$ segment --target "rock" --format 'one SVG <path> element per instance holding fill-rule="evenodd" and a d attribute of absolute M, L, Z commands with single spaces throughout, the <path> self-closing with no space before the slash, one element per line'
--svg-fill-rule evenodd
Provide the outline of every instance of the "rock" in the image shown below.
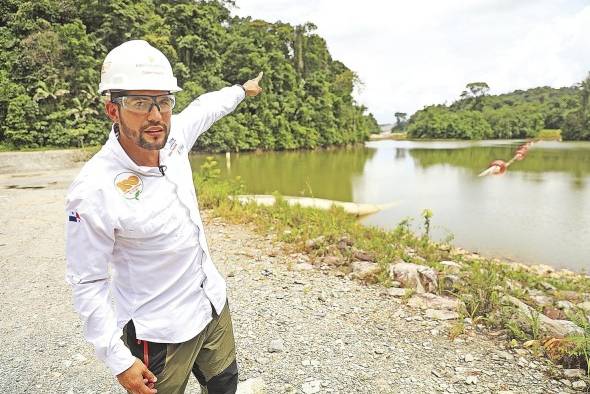
<path fill-rule="evenodd" d="M 261 378 L 251 378 L 239 383 L 237 389 L 236 394 L 264 394 L 266 393 L 264 380 Z"/>
<path fill-rule="evenodd" d="M 581 309 L 585 311 L 590 313 L 590 301 L 585 301 L 587 302 L 578 303 L 576 306 Z"/>
<path fill-rule="evenodd" d="M 391 287 L 399 288 L 401 287 L 401 283 L 398 281 L 391 281 L 390 283 Z"/>
<path fill-rule="evenodd" d="M 540 346 L 541 345 L 539 340 L 531 340 L 524 342 L 523 346 L 526 350 L 527 349 Z"/>
<path fill-rule="evenodd" d="M 574 306 L 575 305 L 571 302 L 566 300 L 561 300 L 556 302 L 556 307 L 562 310 L 568 310 L 573 308 Z"/>
<path fill-rule="evenodd" d="M 393 287 L 387 289 L 387 294 L 394 297 L 401 297 L 405 296 L 406 292 L 406 289 L 402 288 Z"/>
<path fill-rule="evenodd" d="M 318 380 L 315 380 L 304 383 L 301 388 L 304 394 L 312 394 L 317 393 L 320 391 L 321 387 L 321 382 Z"/>
<path fill-rule="evenodd" d="M 306 250 L 310 250 L 319 248 L 324 242 L 325 238 L 324 236 L 321 236 L 314 239 L 307 240 L 305 243 L 305 246 Z"/>
<path fill-rule="evenodd" d="M 415 289 L 417 293 L 433 292 L 437 287 L 437 273 L 434 269 L 424 266 L 411 263 L 407 263 L 402 261 L 391 265 L 389 269 L 389 275 L 391 279 L 399 281 L 403 286 L 403 287 Z"/>
<path fill-rule="evenodd" d="M 543 314 L 544 314 L 548 317 L 555 320 L 565 320 L 567 317 L 564 311 L 550 306 L 545 306 L 543 309 Z"/>
<path fill-rule="evenodd" d="M 556 271 L 555 270 L 554 268 L 547 265 L 540 264 L 538 265 L 533 265 L 529 267 L 529 270 L 538 274 L 539 275 L 544 276 L 552 273 Z"/>
<path fill-rule="evenodd" d="M 442 278 L 442 285 L 444 289 L 449 290 L 453 290 L 455 287 L 460 281 L 460 277 L 458 275 L 450 274 L 445 274 Z"/>
<path fill-rule="evenodd" d="M 456 311 L 461 307 L 462 302 L 454 298 L 448 297 L 439 296 L 434 294 L 428 293 L 424 293 L 422 294 L 416 294 L 411 297 L 408 302 L 408 305 L 415 308 L 426 309 L 438 309 L 445 310 Z"/>
<path fill-rule="evenodd" d="M 511 304 L 516 307 L 519 314 L 525 319 L 530 320 L 537 314 L 540 321 L 541 329 L 549 334 L 549 336 L 557 338 L 563 338 L 570 334 L 579 334 L 583 333 L 583 330 L 573 322 L 566 320 L 554 320 L 546 316 L 535 311 L 523 302 L 513 296 L 505 295 L 503 298 L 504 302 Z"/>
<path fill-rule="evenodd" d="M 353 249 L 353 258 L 360 261 L 364 261 L 375 262 L 375 257 L 371 254 L 365 251 L 358 249 L 354 248 L 356 249 Z"/>
<path fill-rule="evenodd" d="M 312 265 L 308 263 L 299 263 L 294 266 L 294 270 L 299 271 L 305 271 L 312 270 L 314 269 L 313 265 Z"/>
<path fill-rule="evenodd" d="M 279 353 L 284 351 L 285 349 L 284 344 L 282 339 L 273 339 L 275 340 L 271 340 L 271 341 L 268 348 L 268 352 L 271 353 Z"/>
<path fill-rule="evenodd" d="M 475 376 L 467 376 L 465 379 L 465 384 L 470 385 L 476 385 L 478 382 L 478 378 Z"/>
<path fill-rule="evenodd" d="M 581 369 L 564 369 L 563 372 L 564 377 L 569 378 L 567 379 L 581 378 L 585 375 L 585 371 Z"/>
<path fill-rule="evenodd" d="M 428 318 L 436 320 L 450 320 L 457 319 L 460 315 L 456 312 L 447 310 L 443 310 L 427 309 L 425 313 Z"/>
<path fill-rule="evenodd" d="M 583 297 L 581 293 L 574 291 L 565 290 L 561 290 L 557 292 L 556 291 L 556 295 L 561 299 L 573 302 L 581 302 Z"/>
<path fill-rule="evenodd" d="M 444 375 L 442 373 L 436 370 L 432 370 L 431 373 L 435 376 L 439 378 L 440 378 Z"/>
<path fill-rule="evenodd" d="M 344 264 L 344 260 L 336 256 L 330 255 L 323 257 L 323 263 L 332 266 L 340 266 Z"/>
<path fill-rule="evenodd" d="M 459 273 L 461 269 L 461 265 L 453 261 L 441 261 L 440 264 L 443 265 L 445 273 L 446 272 L 455 273 Z"/>
<path fill-rule="evenodd" d="M 466 362 L 473 362 L 474 360 L 474 359 L 473 355 L 469 354 L 467 354 L 463 356 L 463 360 Z"/>
<path fill-rule="evenodd" d="M 379 264 L 368 261 L 356 261 L 351 263 L 352 272 L 352 276 L 358 279 L 365 280 L 370 280 L 374 279 L 377 274 L 381 271 Z"/>
<path fill-rule="evenodd" d="M 541 282 L 540 285 L 547 291 L 555 291 L 556 289 L 556 287 L 547 282 Z"/>
<path fill-rule="evenodd" d="M 553 304 L 553 300 L 552 297 L 545 295 L 534 295 L 530 297 L 533 302 L 539 306 L 544 307 L 544 306 L 548 306 Z"/>
<path fill-rule="evenodd" d="M 514 360 L 514 356 L 511 354 L 507 352 L 503 351 L 498 351 L 497 354 L 502 358 L 508 361 L 510 361 Z"/>
<path fill-rule="evenodd" d="M 77 353 L 72 356 L 72 358 L 76 361 L 82 363 L 84 363 L 87 359 L 86 357 L 81 354 Z"/>
<path fill-rule="evenodd" d="M 586 389 L 587 385 L 584 381 L 580 380 L 579 380 L 572 383 L 572 388 L 582 391 L 582 390 Z"/>

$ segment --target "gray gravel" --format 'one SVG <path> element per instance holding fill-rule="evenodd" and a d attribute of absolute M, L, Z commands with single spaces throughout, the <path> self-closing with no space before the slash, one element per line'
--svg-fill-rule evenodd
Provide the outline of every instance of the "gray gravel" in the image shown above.
<path fill-rule="evenodd" d="M 536 359 L 522 351 L 520 356 L 482 335 L 465 335 L 452 342 L 446 335 L 450 323 L 429 320 L 419 312 L 412 310 L 377 286 L 367 286 L 317 270 L 296 271 L 291 269 L 307 259 L 303 255 L 286 253 L 282 246 L 270 237 L 255 235 L 248 227 L 232 225 L 206 215 L 207 232 L 214 259 L 228 281 L 230 302 L 236 333 L 241 379 L 260 377 L 266 382 L 267 393 L 495 393 L 499 392 L 528 393 L 545 393 L 574 392 L 572 382 L 561 377 L 551 378 L 554 373 L 544 360 Z M 84 342 L 81 325 L 72 307 L 70 291 L 64 281 L 64 220 L 63 205 L 67 183 L 75 170 L 0 176 L 0 267 L 2 274 L 0 328 L 0 346 L 4 353 L 0 360 L 0 393 L 123 393 L 116 380 L 94 357 L 91 347 Z M 189 393 L 200 393 L 196 381 L 191 378 Z M 45 186 L 40 189 L 20 189 L 15 186 Z"/>

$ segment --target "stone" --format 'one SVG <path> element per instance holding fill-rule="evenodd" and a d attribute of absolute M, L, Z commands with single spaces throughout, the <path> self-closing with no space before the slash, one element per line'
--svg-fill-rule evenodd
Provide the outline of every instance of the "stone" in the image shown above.
<path fill-rule="evenodd" d="M 463 356 L 463 360 L 466 362 L 473 362 L 474 360 L 474 356 L 470 354 L 467 354 Z"/>
<path fill-rule="evenodd" d="M 511 304 L 516 307 L 519 314 L 525 319 L 530 320 L 537 314 L 540 322 L 541 329 L 547 333 L 552 337 L 557 338 L 563 338 L 568 335 L 573 334 L 582 334 L 584 330 L 569 320 L 555 320 L 548 317 L 535 311 L 530 307 L 515 297 L 508 295 L 506 295 L 502 298 L 504 302 Z"/>
<path fill-rule="evenodd" d="M 339 266 L 343 265 L 344 261 L 340 258 L 336 256 L 330 255 L 323 258 L 323 263 L 332 266 Z"/>
<path fill-rule="evenodd" d="M 587 302 L 584 302 L 576 304 L 577 307 L 585 311 L 586 312 L 590 312 L 590 301 L 585 301 Z"/>
<path fill-rule="evenodd" d="M 540 285 L 547 291 L 555 291 L 556 289 L 556 287 L 547 282 L 541 282 Z"/>
<path fill-rule="evenodd" d="M 236 394 L 266 394 L 264 379 L 260 378 L 251 378 L 239 383 L 237 389 Z"/>
<path fill-rule="evenodd" d="M 72 358 L 76 361 L 82 363 L 84 363 L 87 359 L 86 357 L 81 354 L 77 353 L 72 356 Z"/>
<path fill-rule="evenodd" d="M 467 376 L 465 379 L 465 383 L 468 385 L 476 385 L 478 382 L 478 378 L 475 376 Z"/>
<path fill-rule="evenodd" d="M 279 353 L 284 351 L 285 349 L 284 344 L 282 339 L 273 339 L 275 340 L 271 340 L 271 341 L 268 348 L 268 352 L 271 353 Z"/>
<path fill-rule="evenodd" d="M 529 267 L 529 270 L 543 276 L 553 273 L 555 270 L 554 268 L 547 265 L 540 264 L 538 265 L 533 265 Z"/>
<path fill-rule="evenodd" d="M 539 347 L 541 344 L 539 340 L 530 340 L 525 342 L 524 342 L 523 346 L 526 350 L 527 349 L 535 347 Z"/>
<path fill-rule="evenodd" d="M 584 381 L 580 380 L 579 380 L 572 383 L 572 388 L 582 391 L 582 390 L 586 389 L 587 385 Z"/>
<path fill-rule="evenodd" d="M 353 249 L 353 258 L 360 261 L 364 261 L 375 262 L 375 257 L 371 254 L 365 251 L 358 249 L 354 248 L 356 249 Z"/>
<path fill-rule="evenodd" d="M 387 294 L 394 297 L 401 297 L 405 296 L 406 292 L 406 289 L 402 288 L 393 287 L 387 289 Z"/>
<path fill-rule="evenodd" d="M 564 377 L 565 377 L 569 379 L 580 378 L 584 376 L 585 375 L 585 371 L 581 369 L 564 369 L 563 372 Z"/>
<path fill-rule="evenodd" d="M 543 308 L 543 314 L 552 319 L 557 320 L 564 320 L 568 317 L 567 316 L 564 311 L 564 310 L 552 307 L 553 306 L 546 306 L 544 307 Z"/>
<path fill-rule="evenodd" d="M 319 248 L 324 242 L 325 238 L 324 236 L 321 236 L 314 239 L 307 240 L 305 243 L 305 246 L 306 250 L 310 250 Z"/>
<path fill-rule="evenodd" d="M 307 271 L 312 270 L 314 269 L 313 265 L 312 265 L 308 263 L 299 263 L 294 266 L 294 270 L 299 271 Z"/>
<path fill-rule="evenodd" d="M 352 276 L 357 279 L 366 280 L 373 279 L 381 270 L 380 266 L 376 263 L 368 261 L 356 261 L 351 263 L 352 272 Z"/>
<path fill-rule="evenodd" d="M 321 382 L 318 380 L 315 380 L 304 383 L 301 388 L 304 394 L 312 394 L 320 392 L 321 386 Z"/>
<path fill-rule="evenodd" d="M 461 265 L 460 264 L 453 261 L 441 261 L 440 264 L 444 267 L 444 271 L 452 273 L 459 273 L 461 269 Z"/>
<path fill-rule="evenodd" d="M 457 311 L 461 306 L 462 302 L 457 299 L 449 297 L 439 296 L 434 294 L 428 293 L 423 293 L 421 294 L 416 294 L 411 297 L 408 302 L 408 305 L 414 308 L 425 309 L 433 309 L 446 310 Z"/>
<path fill-rule="evenodd" d="M 543 307 L 546 306 L 552 305 L 553 301 L 552 297 L 545 295 L 534 295 L 530 297 L 533 302 L 539 306 Z"/>
<path fill-rule="evenodd" d="M 414 290 L 418 293 L 434 292 L 437 288 L 437 273 L 434 269 L 420 265 L 401 261 L 397 263 L 390 265 L 389 270 L 389 275 L 392 280 L 399 281 L 403 287 L 415 289 Z"/>
<path fill-rule="evenodd" d="M 428 318 L 436 320 L 449 320 L 458 319 L 460 315 L 456 312 L 447 310 L 443 310 L 427 309 L 425 313 Z"/>
<path fill-rule="evenodd" d="M 574 305 L 572 302 L 566 300 L 561 300 L 556 302 L 556 306 L 558 309 L 565 310 L 573 309 Z"/>

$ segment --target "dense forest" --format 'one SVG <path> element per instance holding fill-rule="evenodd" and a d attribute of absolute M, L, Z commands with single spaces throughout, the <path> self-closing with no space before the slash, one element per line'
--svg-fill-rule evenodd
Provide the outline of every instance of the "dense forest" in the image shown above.
<path fill-rule="evenodd" d="M 534 138 L 541 129 L 562 129 L 562 139 L 573 140 L 590 140 L 590 113 L 589 109 L 590 77 L 578 85 L 561 88 L 542 87 L 525 90 L 519 90 L 506 94 L 488 95 L 489 87 L 486 82 L 476 82 L 468 84 L 460 99 L 450 105 L 438 105 L 428 106 L 416 112 L 406 121 L 404 113 L 396 112 L 397 128 L 407 130 L 409 138 L 501 139 L 522 138 Z"/>
<path fill-rule="evenodd" d="M 312 23 L 299 26 L 230 16 L 231 1 L 160 0 L 121 0 L 111 1 L 89 0 L 0 0 L 0 145 L 11 148 L 53 146 L 78 146 L 101 143 L 105 140 L 110 126 L 102 112 L 102 100 L 97 91 L 102 61 L 109 50 L 129 39 L 144 39 L 161 50 L 169 58 L 183 91 L 177 94 L 177 112 L 202 93 L 247 80 L 264 70 L 263 95 L 243 103 L 234 115 L 224 118 L 199 139 L 197 148 L 211 151 L 308 148 L 352 143 L 365 140 L 378 127 L 374 117 L 352 99 L 352 92 L 358 77 L 341 62 L 332 59 L 323 38 L 314 33 L 315 27 Z"/>

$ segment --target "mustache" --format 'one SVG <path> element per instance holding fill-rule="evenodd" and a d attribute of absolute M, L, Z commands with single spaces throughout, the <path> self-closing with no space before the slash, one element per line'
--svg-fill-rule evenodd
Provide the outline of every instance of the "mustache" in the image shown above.
<path fill-rule="evenodd" d="M 168 132 L 168 125 L 165 123 L 156 121 L 154 122 L 149 122 L 145 124 L 140 128 L 140 132 L 144 132 L 146 130 L 151 127 L 157 126 L 162 128 L 165 131 L 163 132 Z"/>

